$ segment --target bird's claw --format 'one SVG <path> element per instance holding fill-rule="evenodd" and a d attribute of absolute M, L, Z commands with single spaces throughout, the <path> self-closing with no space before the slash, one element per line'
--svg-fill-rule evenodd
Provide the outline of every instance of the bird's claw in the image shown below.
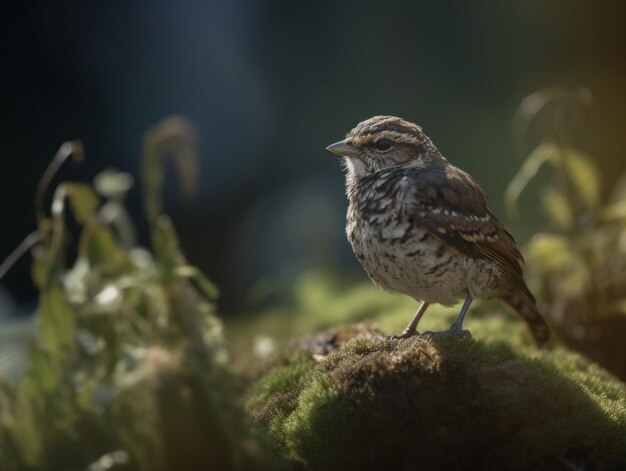
<path fill-rule="evenodd" d="M 471 338 L 472 336 L 469 330 L 457 329 L 452 328 L 447 330 L 439 332 L 427 331 L 421 334 L 419 338 L 423 338 L 427 340 L 444 338 Z"/>
<path fill-rule="evenodd" d="M 389 339 L 391 340 L 395 340 L 406 339 L 417 335 L 421 335 L 415 330 L 404 330 L 402 333 L 390 336 Z"/>

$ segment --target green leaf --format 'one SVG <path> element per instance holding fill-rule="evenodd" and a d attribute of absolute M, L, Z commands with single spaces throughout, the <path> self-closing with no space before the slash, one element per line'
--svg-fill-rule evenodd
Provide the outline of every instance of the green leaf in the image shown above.
<path fill-rule="evenodd" d="M 30 373 L 34 388 L 33 394 L 50 393 L 56 390 L 59 384 L 60 376 L 60 372 L 57 364 L 53 360 L 52 356 L 45 350 L 39 347 L 34 347 L 31 351 L 31 369 Z"/>
<path fill-rule="evenodd" d="M 526 251 L 528 258 L 542 264 L 547 270 L 557 270 L 562 268 L 570 263 L 572 258 L 577 256 L 571 245 L 570 240 L 566 237 L 555 234 L 543 233 L 539 233 L 532 237 L 527 246 Z"/>
<path fill-rule="evenodd" d="M 600 182 L 597 170 L 588 155 L 571 148 L 564 148 L 552 142 L 544 142 L 535 149 L 527 158 L 518 172 L 511 181 L 505 192 L 505 203 L 507 211 L 511 216 L 517 216 L 517 203 L 521 194 L 545 163 L 549 163 L 556 172 L 564 172 L 567 181 L 563 180 L 561 184 L 556 184 L 547 190 L 544 202 L 550 215 L 554 217 L 558 225 L 562 227 L 571 227 L 574 216 L 573 209 L 578 201 L 584 208 L 595 209 L 600 203 Z M 574 194 L 566 193 L 569 186 L 574 190 Z M 570 208 L 567 215 L 566 207 Z"/>
<path fill-rule="evenodd" d="M 597 169 L 587 154 L 575 150 L 570 148 L 563 152 L 563 159 L 568 176 L 572 183 L 577 193 L 585 207 L 592 209 L 598 207 L 600 200 L 600 181 Z"/>
<path fill-rule="evenodd" d="M 162 215 L 157 220 L 153 228 L 153 239 L 154 249 L 157 266 L 163 282 L 168 283 L 172 280 L 176 268 L 184 263 L 184 258 L 180 249 L 178 238 L 170 218 L 166 216 Z"/>
<path fill-rule="evenodd" d="M 506 189 L 504 198 L 506 209 L 509 215 L 513 217 L 517 216 L 517 203 L 522 192 L 533 178 L 534 178 L 540 169 L 551 157 L 555 152 L 555 146 L 551 143 L 543 143 L 536 148 L 527 158 L 518 172 L 513 178 Z"/>
<path fill-rule="evenodd" d="M 79 243 L 79 255 L 85 257 L 91 268 L 97 267 L 105 265 L 111 267 L 124 267 L 127 263 L 127 258 L 123 250 L 120 249 L 111 230 L 98 224 L 94 224 L 89 227 L 84 229 L 81 235 Z"/>
<path fill-rule="evenodd" d="M 155 252 L 164 264 L 166 259 L 159 256 L 157 245 L 166 241 L 157 240 L 166 231 L 173 232 L 170 228 L 164 226 L 161 218 L 163 214 L 162 205 L 162 188 L 165 180 L 164 161 L 167 156 L 173 159 L 179 174 L 181 186 L 188 196 L 193 193 L 197 185 L 198 174 L 197 139 L 195 130 L 189 121 L 179 116 L 170 116 L 162 121 L 147 132 L 144 141 L 144 148 L 142 166 L 145 212 L 151 228 L 151 234 Z M 170 238 L 168 234 L 164 234 L 166 239 Z"/>
<path fill-rule="evenodd" d="M 76 183 L 64 183 L 58 187 L 64 189 L 64 196 L 68 199 L 73 214 L 79 224 L 85 226 L 92 222 L 100 205 L 100 201 L 96 194 L 88 184 Z"/>
<path fill-rule="evenodd" d="M 40 329 L 42 341 L 47 352 L 55 359 L 59 359 L 67 355 L 73 346 L 74 342 L 76 319 L 75 313 L 65 298 L 60 285 L 54 282 L 42 292 L 40 298 Z"/>
<path fill-rule="evenodd" d="M 98 198 L 88 185 L 75 183 L 63 183 L 56 188 L 53 198 L 51 211 L 52 215 L 51 235 L 49 243 L 44 244 L 44 253 L 34 270 L 35 279 L 43 289 L 48 285 L 60 279 L 65 268 L 64 252 L 65 236 L 65 202 L 67 198 L 76 220 L 85 227 L 93 223 L 99 203 Z"/>
<path fill-rule="evenodd" d="M 610 222 L 614 221 L 617 222 L 622 221 L 626 221 L 626 201 L 622 201 L 609 205 L 603 207 L 600 211 L 600 218 L 604 221 Z"/>
<path fill-rule="evenodd" d="M 545 209 L 551 221 L 555 223 L 559 229 L 567 231 L 573 227 L 574 223 L 574 217 L 573 210 L 565 194 L 557 188 L 550 186 L 543 189 L 541 193 L 541 198 Z"/>
<path fill-rule="evenodd" d="M 543 286 L 549 285 L 560 299 L 574 299 L 579 297 L 588 289 L 591 273 L 587 263 L 582 256 L 579 249 L 573 244 L 570 238 L 554 234 L 541 233 L 532 237 L 527 246 L 528 275 L 531 281 L 540 281 Z"/>

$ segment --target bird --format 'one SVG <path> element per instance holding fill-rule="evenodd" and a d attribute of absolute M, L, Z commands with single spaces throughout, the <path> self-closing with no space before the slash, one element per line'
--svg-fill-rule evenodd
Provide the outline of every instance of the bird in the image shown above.
<path fill-rule="evenodd" d="M 391 337 L 398 340 L 420 334 L 429 338 L 471 337 L 470 331 L 463 329 L 463 322 L 474 298 L 498 298 L 525 320 L 536 343 L 543 346 L 550 339 L 550 330 L 523 278 L 523 258 L 513 236 L 491 211 L 484 191 L 474 178 L 448 161 L 418 125 L 398 117 L 380 115 L 362 121 L 348 133 L 344 139 L 328 146 L 327 150 L 342 157 L 348 206 L 346 222 L 346 233 L 355 255 L 374 284 L 389 292 L 405 294 L 421 302 L 414 316 L 403 332 Z M 458 318 L 446 331 L 417 333 L 417 325 L 430 304 L 453 305 L 464 299 Z"/>

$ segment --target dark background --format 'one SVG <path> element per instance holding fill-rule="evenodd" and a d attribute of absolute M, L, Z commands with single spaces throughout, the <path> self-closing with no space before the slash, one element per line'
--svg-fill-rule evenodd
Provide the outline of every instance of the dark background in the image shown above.
<path fill-rule="evenodd" d="M 0 257 L 9 253 L 34 226 L 33 196 L 37 181 L 60 144 L 67 139 L 81 138 L 87 150 L 87 160 L 79 169 L 68 165 L 55 180 L 74 179 L 91 180 L 98 171 L 111 166 L 138 175 L 142 133 L 172 112 L 184 115 L 196 125 L 201 139 L 201 195 L 191 203 L 180 200 L 174 179 L 168 183 L 167 206 L 176 223 L 189 259 L 200 267 L 222 288 L 222 310 L 231 312 L 249 308 L 269 293 L 276 293 L 306 267 L 336 267 L 356 278 L 365 276 L 354 262 L 343 233 L 345 206 L 342 175 L 337 160 L 323 148 L 340 138 L 359 121 L 376 114 L 395 114 L 419 123 L 448 158 L 481 181 L 497 214 L 503 215 L 501 194 L 521 162 L 514 155 L 510 121 L 521 99 L 540 87 L 586 87 L 593 93 L 598 126 L 581 130 L 608 187 L 624 168 L 626 101 L 626 6 L 620 2 L 556 1 L 390 2 L 297 2 L 232 0 L 220 2 L 17 2 L 0 10 L 0 98 L 1 206 Z M 19 306 L 5 309 L 31 311 L 36 294 L 29 281 L 29 262 L 23 259 L 1 283 L 0 296 L 11 296 Z M 511 227 L 522 241 L 538 226 L 532 207 Z M 141 220 L 140 190 L 134 189 L 128 205 L 136 219 Z"/>

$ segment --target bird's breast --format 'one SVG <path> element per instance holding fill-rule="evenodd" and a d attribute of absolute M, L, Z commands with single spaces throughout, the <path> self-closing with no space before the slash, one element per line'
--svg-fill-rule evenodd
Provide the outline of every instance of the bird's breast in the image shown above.
<path fill-rule="evenodd" d="M 403 215 L 397 210 L 382 211 L 375 214 L 361 211 L 352 206 L 348 211 L 347 224 L 347 235 L 357 258 L 373 281 L 385 290 L 407 294 L 417 299 L 446 304 L 453 303 L 467 294 L 466 274 L 467 270 L 467 257 L 429 232 L 415 225 L 409 215 Z"/>

